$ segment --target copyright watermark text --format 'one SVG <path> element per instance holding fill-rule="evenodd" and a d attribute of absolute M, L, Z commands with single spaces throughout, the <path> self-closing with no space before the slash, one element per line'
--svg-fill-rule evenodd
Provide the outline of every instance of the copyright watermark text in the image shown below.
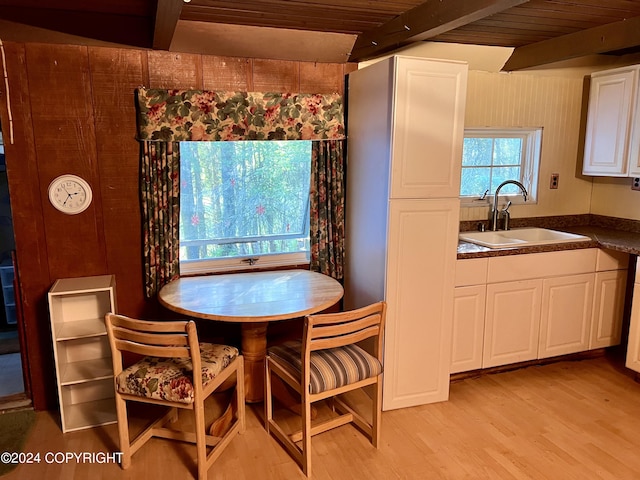
<path fill-rule="evenodd" d="M 43 452 L 5 452 L 0 453 L 0 462 L 4 464 L 37 464 L 41 463 L 52 464 L 63 464 L 72 463 L 95 464 L 120 463 L 122 458 L 122 452 Z"/>

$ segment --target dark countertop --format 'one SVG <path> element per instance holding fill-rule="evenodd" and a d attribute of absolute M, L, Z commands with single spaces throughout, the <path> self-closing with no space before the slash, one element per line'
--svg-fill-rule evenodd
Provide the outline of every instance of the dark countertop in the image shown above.
<path fill-rule="evenodd" d="M 593 241 L 576 242 L 513 248 L 492 249 L 466 242 L 460 241 L 458 245 L 457 258 L 460 259 L 490 257 L 566 250 L 586 248 L 600 248 L 609 249 L 640 256 L 640 233 L 632 231 L 618 230 L 612 228 L 590 225 L 573 225 L 552 229 L 589 236 Z"/>

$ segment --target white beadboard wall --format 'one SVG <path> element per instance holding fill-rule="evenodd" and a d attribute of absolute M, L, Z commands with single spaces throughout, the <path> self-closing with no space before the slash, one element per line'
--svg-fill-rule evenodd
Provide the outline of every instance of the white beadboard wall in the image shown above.
<path fill-rule="evenodd" d="M 542 148 L 537 203 L 511 206 L 512 218 L 581 214 L 590 213 L 592 182 L 590 178 L 578 176 L 576 172 L 580 127 L 583 81 L 581 77 L 544 76 L 528 73 L 500 73 L 477 71 L 469 71 L 465 127 L 543 127 Z M 462 207 L 460 220 L 477 220 L 489 218 L 489 207 Z M 559 173 L 559 188 L 554 191 L 549 188 L 551 173 Z"/>
<path fill-rule="evenodd" d="M 627 178 L 594 177 L 591 207 L 590 213 L 599 215 L 616 217 L 640 221 L 640 191 L 635 191 L 631 190 L 632 178 Z"/>

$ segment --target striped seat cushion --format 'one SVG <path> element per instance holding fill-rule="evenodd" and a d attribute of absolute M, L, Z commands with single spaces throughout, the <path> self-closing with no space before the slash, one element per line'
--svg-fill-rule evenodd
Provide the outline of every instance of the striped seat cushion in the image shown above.
<path fill-rule="evenodd" d="M 379 375 L 382 371 L 382 366 L 379 360 L 356 345 L 350 345 L 341 347 L 322 350 L 312 352 L 310 356 L 311 367 L 310 372 L 310 393 L 315 394 L 340 387 Z M 269 355 L 277 361 L 294 376 L 300 378 L 302 369 L 301 352 L 301 341 L 292 341 L 272 347 L 268 351 Z"/>

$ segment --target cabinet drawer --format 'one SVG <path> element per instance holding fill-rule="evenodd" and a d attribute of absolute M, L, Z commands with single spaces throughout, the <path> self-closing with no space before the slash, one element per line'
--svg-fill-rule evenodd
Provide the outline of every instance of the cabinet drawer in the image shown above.
<path fill-rule="evenodd" d="M 461 286 L 482 285 L 487 283 L 488 258 L 480 258 L 476 259 L 456 260 L 455 285 L 456 287 Z"/>
<path fill-rule="evenodd" d="M 612 270 L 627 269 L 629 262 L 629 254 L 623 252 L 619 252 L 611 250 L 598 249 L 597 254 L 596 267 L 596 271 L 603 271 Z"/>
<path fill-rule="evenodd" d="M 570 275 L 593 272 L 595 270 L 597 249 L 580 249 L 554 252 L 550 252 L 489 258 L 488 271 L 488 283 L 497 283 L 565 275 Z"/>

